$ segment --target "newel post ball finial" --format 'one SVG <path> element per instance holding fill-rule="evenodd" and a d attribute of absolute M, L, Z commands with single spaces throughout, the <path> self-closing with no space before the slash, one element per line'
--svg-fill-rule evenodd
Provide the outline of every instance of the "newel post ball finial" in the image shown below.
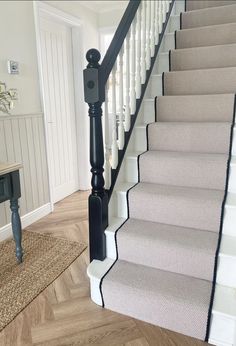
<path fill-rule="evenodd" d="M 98 68 L 99 66 L 99 62 L 101 58 L 101 54 L 100 53 L 97 49 L 93 48 L 89 50 L 88 51 L 86 55 L 86 58 L 89 64 L 88 63 L 87 68 Z"/>

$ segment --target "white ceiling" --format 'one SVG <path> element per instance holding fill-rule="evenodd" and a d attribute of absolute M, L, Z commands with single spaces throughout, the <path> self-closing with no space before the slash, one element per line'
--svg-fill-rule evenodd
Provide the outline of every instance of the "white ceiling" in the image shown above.
<path fill-rule="evenodd" d="M 94 12 L 101 13 L 107 12 L 111 10 L 114 10 L 123 9 L 127 6 L 128 2 L 128 0 L 123 1 L 120 0 L 116 1 L 118 0 L 108 1 L 110 0 L 104 1 L 95 1 L 91 0 L 89 1 L 78 1 L 80 4 L 81 5 L 86 7 L 94 11 Z"/>

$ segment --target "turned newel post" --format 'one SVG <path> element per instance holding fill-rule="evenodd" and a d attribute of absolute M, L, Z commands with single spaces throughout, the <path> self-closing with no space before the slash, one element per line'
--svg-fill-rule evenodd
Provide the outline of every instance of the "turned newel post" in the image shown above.
<path fill-rule="evenodd" d="M 85 102 L 89 104 L 90 130 L 90 160 L 92 177 L 91 182 L 92 190 L 89 199 L 89 233 L 90 255 L 90 260 L 96 259 L 99 260 L 103 260 L 106 256 L 105 230 L 108 224 L 108 196 L 104 187 L 105 184 L 103 175 L 104 169 L 104 148 L 103 143 L 102 118 L 102 104 L 105 100 L 105 84 L 101 78 L 100 67 L 99 63 L 100 57 L 100 53 L 95 49 L 91 49 L 87 52 L 86 56 L 88 63 L 87 67 L 84 71 L 84 88 Z"/>

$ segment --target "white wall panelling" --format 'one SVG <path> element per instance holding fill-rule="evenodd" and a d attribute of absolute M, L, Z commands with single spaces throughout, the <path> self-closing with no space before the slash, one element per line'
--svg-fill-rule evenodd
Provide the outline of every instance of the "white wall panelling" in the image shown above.
<path fill-rule="evenodd" d="M 6 117 L 0 117 L 0 161 L 19 162 L 23 164 L 23 168 L 20 172 L 22 196 L 20 200 L 20 211 L 21 215 L 25 215 L 32 211 L 49 202 L 47 165 L 46 161 L 44 129 L 43 122 L 43 118 L 42 114 L 33 114 L 31 115 Z M 4 226 L 10 222 L 10 216 L 9 203 L 8 202 L 0 204 L 0 227 Z"/>

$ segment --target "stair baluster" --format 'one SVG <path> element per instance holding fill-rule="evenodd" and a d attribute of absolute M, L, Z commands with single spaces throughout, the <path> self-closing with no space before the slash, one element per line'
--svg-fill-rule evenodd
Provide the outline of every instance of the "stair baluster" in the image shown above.
<path fill-rule="evenodd" d="M 131 26 L 131 46 L 130 53 L 131 57 L 130 62 L 130 76 L 131 74 L 130 89 L 131 107 L 131 114 L 135 114 L 136 108 L 136 100 L 135 83 L 135 70 L 136 72 L 135 65 L 136 60 L 135 57 L 135 49 L 136 39 L 135 24 L 136 20 L 135 18 Z"/>
<path fill-rule="evenodd" d="M 141 14 L 142 12 L 141 29 L 141 83 L 144 84 L 146 80 L 146 50 L 145 52 L 146 46 L 146 3 L 144 0 L 142 3 L 142 9 Z"/>
<path fill-rule="evenodd" d="M 105 154 L 105 188 L 108 189 L 109 189 L 111 182 L 111 174 L 110 155 L 110 150 L 109 125 L 110 125 L 109 118 L 109 113 L 108 104 L 109 100 L 108 95 L 109 86 L 110 85 L 106 84 L 105 96 L 104 115 L 104 120 L 103 124 L 104 132 Z"/>
<path fill-rule="evenodd" d="M 130 109 L 130 31 L 129 31 L 126 38 L 125 43 L 125 59 L 126 63 L 125 64 L 126 68 L 125 81 L 125 100 L 126 98 L 125 107 L 125 120 L 124 127 L 126 132 L 129 131 L 130 127 L 130 114 L 131 116 Z"/>
<path fill-rule="evenodd" d="M 117 137 L 117 133 L 116 106 L 116 80 L 117 64 L 115 63 L 113 70 L 112 68 L 111 78 L 112 98 L 111 96 L 112 112 L 112 141 L 111 160 L 111 167 L 114 169 L 116 169 L 118 164 L 118 150 Z"/>
<path fill-rule="evenodd" d="M 155 44 L 157 44 L 159 39 L 159 8 L 160 4 L 159 1 L 156 1 L 154 2 L 155 6 L 154 12 L 155 20 Z"/>
<path fill-rule="evenodd" d="M 155 12 L 155 2 L 153 1 L 151 1 L 151 10 L 150 8 L 151 13 L 151 17 L 150 22 L 151 20 L 150 37 L 151 37 L 150 40 L 151 53 L 151 57 L 153 57 L 155 53 L 155 16 L 154 18 Z"/>
<path fill-rule="evenodd" d="M 140 99 L 141 93 L 141 51 L 141 8 L 140 6 L 137 12 L 136 29 L 137 36 L 136 45 L 136 89 L 135 87 L 136 97 L 138 99 Z"/>
<path fill-rule="evenodd" d="M 119 98 L 119 106 L 118 110 L 119 114 L 118 136 L 118 146 L 119 150 L 122 150 L 124 146 L 124 116 L 123 118 L 124 113 L 123 106 L 124 108 L 123 95 L 124 97 L 123 92 L 123 64 L 124 52 L 124 48 L 123 45 L 119 54 Z"/>
<path fill-rule="evenodd" d="M 151 50 L 150 33 L 150 29 L 151 25 L 150 21 L 151 17 L 151 2 L 152 1 L 148 0 L 146 2 L 146 70 L 148 70 L 150 69 L 151 59 Z"/>

